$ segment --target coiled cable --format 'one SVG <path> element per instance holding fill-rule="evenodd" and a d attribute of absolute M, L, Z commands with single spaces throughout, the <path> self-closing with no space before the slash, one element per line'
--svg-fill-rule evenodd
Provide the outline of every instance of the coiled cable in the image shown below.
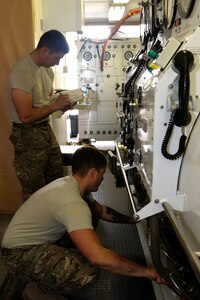
<path fill-rule="evenodd" d="M 179 147 L 176 153 L 174 154 L 170 154 L 167 149 L 168 148 L 168 144 L 174 127 L 174 123 L 172 117 L 169 122 L 167 130 L 164 138 L 162 143 L 161 150 L 162 155 L 167 159 L 171 160 L 175 160 L 181 157 L 182 154 L 184 153 L 185 145 L 187 137 L 183 134 L 181 136 L 179 142 Z"/>

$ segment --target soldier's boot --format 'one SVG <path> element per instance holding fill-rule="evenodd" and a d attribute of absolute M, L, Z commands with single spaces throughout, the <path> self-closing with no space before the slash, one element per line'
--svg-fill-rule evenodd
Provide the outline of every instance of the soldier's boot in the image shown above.
<path fill-rule="evenodd" d="M 29 282 L 24 289 L 22 293 L 23 299 L 26 300 L 68 300 L 68 298 L 59 295 L 53 294 L 55 295 L 47 293 L 41 290 L 35 282 Z"/>
<path fill-rule="evenodd" d="M 23 279 L 17 276 L 14 276 L 8 273 L 7 274 L 1 288 L 1 292 L 0 299 L 5 300 L 15 300 L 15 299 L 19 300 L 23 300 L 22 295 L 22 291 L 24 287 L 24 283 Z"/>

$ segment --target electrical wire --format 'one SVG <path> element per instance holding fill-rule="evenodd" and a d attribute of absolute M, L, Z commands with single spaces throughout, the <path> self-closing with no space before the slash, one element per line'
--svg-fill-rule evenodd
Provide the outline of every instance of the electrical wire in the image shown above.
<path fill-rule="evenodd" d="M 187 137 L 183 134 L 181 136 L 179 142 L 179 146 L 177 152 L 173 154 L 170 154 L 168 151 L 168 145 L 170 138 L 171 137 L 174 126 L 173 118 L 171 116 L 171 119 L 170 119 L 166 133 L 162 143 L 161 150 L 162 155 L 167 159 L 171 160 L 175 160 L 180 158 L 183 153 L 184 153 L 186 141 Z"/>
<path fill-rule="evenodd" d="M 140 8 L 136 8 L 134 9 L 129 11 L 115 26 L 111 31 L 109 35 L 106 39 L 102 47 L 102 52 L 100 62 L 100 67 L 101 71 L 103 71 L 104 65 L 104 57 L 106 46 L 108 42 L 114 35 L 119 29 L 124 22 L 129 18 L 133 16 L 137 15 L 141 13 L 141 9 Z"/>
<path fill-rule="evenodd" d="M 104 43 L 106 41 L 104 40 L 96 41 L 89 38 L 85 39 L 85 40 L 78 53 L 77 58 L 77 60 L 79 56 L 86 44 L 90 42 L 90 43 L 95 44 L 98 46 L 99 45 Z"/>

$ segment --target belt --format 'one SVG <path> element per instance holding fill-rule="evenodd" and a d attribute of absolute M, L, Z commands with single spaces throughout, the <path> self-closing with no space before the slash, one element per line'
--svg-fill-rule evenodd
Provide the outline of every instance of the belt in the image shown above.
<path fill-rule="evenodd" d="M 42 121 L 44 122 L 36 123 L 29 124 L 17 123 L 13 122 L 13 127 L 20 128 L 28 128 L 26 129 L 30 128 L 35 127 L 40 127 L 45 126 L 46 128 L 49 124 L 49 122 L 47 121 Z"/>
<path fill-rule="evenodd" d="M 2 256 L 8 256 L 15 255 L 19 254 L 22 250 L 26 250 L 22 248 L 8 249 L 10 248 L 1 248 Z"/>

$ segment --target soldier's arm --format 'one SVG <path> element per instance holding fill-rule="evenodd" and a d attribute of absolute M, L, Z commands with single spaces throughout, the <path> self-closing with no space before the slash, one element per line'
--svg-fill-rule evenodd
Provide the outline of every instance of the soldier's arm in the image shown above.
<path fill-rule="evenodd" d="M 90 208 L 92 212 L 92 214 L 105 221 L 111 222 L 114 223 L 132 224 L 136 223 L 136 222 L 133 217 L 134 216 L 128 216 L 121 213 L 108 206 L 99 204 L 97 201 L 95 201 L 91 204 Z"/>
<path fill-rule="evenodd" d="M 56 101 L 53 103 L 43 107 L 33 107 L 33 103 L 32 94 L 23 90 L 15 88 L 11 91 L 13 103 L 14 103 L 16 110 L 22 123 L 27 124 L 31 124 L 31 123 L 39 121 L 47 117 L 54 112 L 58 110 L 62 110 L 64 111 L 71 108 L 69 98 L 65 95 L 59 95 Z"/>
<path fill-rule="evenodd" d="M 98 237 L 94 230 L 88 229 L 81 230 L 77 230 L 70 233 L 71 238 L 83 256 L 85 256 L 91 264 L 110 272 L 122 275 L 131 276 L 142 277 L 146 277 L 160 284 L 165 282 L 164 281 L 161 276 L 157 273 L 155 269 L 144 266 L 129 260 L 121 256 L 115 252 L 109 249 L 102 246 Z"/>

